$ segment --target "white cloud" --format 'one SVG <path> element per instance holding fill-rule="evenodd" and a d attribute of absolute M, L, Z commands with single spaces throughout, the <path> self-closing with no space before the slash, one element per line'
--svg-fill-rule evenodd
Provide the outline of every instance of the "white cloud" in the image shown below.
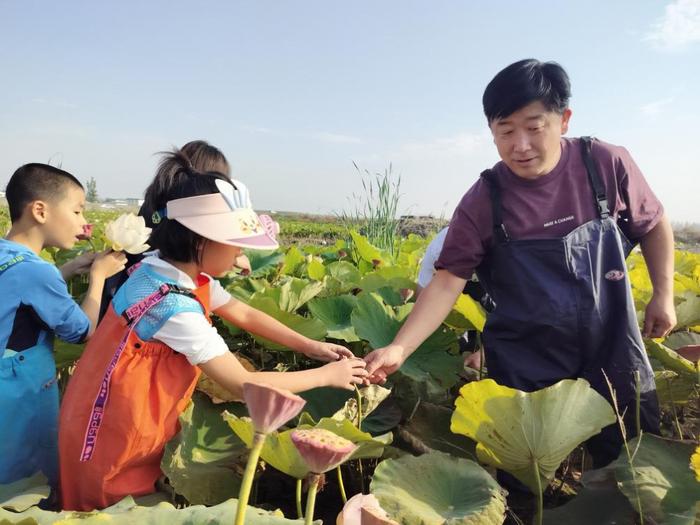
<path fill-rule="evenodd" d="M 360 144 L 364 142 L 361 138 L 353 136 L 347 135 L 328 132 L 318 132 L 311 135 L 311 136 L 316 139 L 326 143 L 347 144 Z"/>
<path fill-rule="evenodd" d="M 664 108 L 671 104 L 673 102 L 673 98 L 665 98 L 659 100 L 648 103 L 640 107 L 641 112 L 645 115 L 649 117 L 653 117 L 658 116 L 662 112 Z"/>
<path fill-rule="evenodd" d="M 675 0 L 666 6 L 664 15 L 654 24 L 651 31 L 646 35 L 645 40 L 651 41 L 654 45 L 662 49 L 673 50 L 685 48 L 689 45 L 700 41 L 700 0 Z"/>
<path fill-rule="evenodd" d="M 405 156 L 411 158 L 427 158 L 439 156 L 459 157 L 477 152 L 488 146 L 491 140 L 491 133 L 486 129 L 484 132 L 476 133 L 461 133 L 447 137 L 441 137 L 421 142 L 411 142 L 403 144 L 400 148 L 399 156 Z"/>

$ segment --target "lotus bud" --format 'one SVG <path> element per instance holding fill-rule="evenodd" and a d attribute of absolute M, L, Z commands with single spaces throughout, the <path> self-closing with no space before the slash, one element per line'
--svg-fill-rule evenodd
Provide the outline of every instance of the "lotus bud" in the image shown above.
<path fill-rule="evenodd" d="M 93 231 L 94 225 L 92 224 L 87 224 L 83 225 L 83 232 L 76 237 L 80 240 L 88 240 L 91 238 Z"/>
<path fill-rule="evenodd" d="M 251 383 L 244 383 L 243 388 L 243 396 L 256 432 L 267 434 L 276 430 L 298 414 L 306 403 L 304 399 L 286 390 L 273 387 L 265 384 Z"/>
<path fill-rule="evenodd" d="M 292 441 L 312 473 L 320 474 L 332 469 L 346 461 L 358 447 L 354 443 L 328 430 L 318 428 L 293 430 L 291 436 Z"/>
<path fill-rule="evenodd" d="M 340 249 L 337 253 L 339 259 L 340 259 L 344 258 L 348 256 L 348 253 L 344 250 Z"/>
<path fill-rule="evenodd" d="M 399 293 L 404 303 L 407 303 L 414 294 L 413 290 L 409 288 L 404 288 L 400 289 Z"/>
<path fill-rule="evenodd" d="M 386 525 L 394 525 L 396 522 L 388 518 L 387 514 L 381 507 L 375 496 L 371 494 L 367 495 L 359 493 L 349 499 L 336 519 L 336 525 Z"/>
<path fill-rule="evenodd" d="M 116 219 L 108 223 L 105 228 L 105 235 L 113 251 L 124 251 L 131 254 L 137 254 L 146 251 L 150 245 L 146 244 L 151 232 L 151 228 L 146 227 L 144 218 L 131 213 L 121 215 Z"/>
<path fill-rule="evenodd" d="M 381 264 L 381 260 L 377 259 L 372 259 L 372 261 L 371 261 L 374 268 L 376 268 L 380 266 Z"/>

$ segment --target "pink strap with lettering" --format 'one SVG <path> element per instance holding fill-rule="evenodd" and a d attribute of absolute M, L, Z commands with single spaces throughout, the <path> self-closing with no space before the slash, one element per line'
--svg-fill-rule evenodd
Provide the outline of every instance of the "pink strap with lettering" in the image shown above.
<path fill-rule="evenodd" d="M 99 391 L 94 402 L 86 430 L 80 458 L 81 462 L 89 461 L 93 454 L 109 394 L 111 377 L 130 336 L 135 327 L 148 310 L 164 299 L 171 289 L 169 285 L 163 284 L 157 291 L 129 308 L 123 314 L 127 320 L 129 328 L 117 348 L 104 374 Z"/>

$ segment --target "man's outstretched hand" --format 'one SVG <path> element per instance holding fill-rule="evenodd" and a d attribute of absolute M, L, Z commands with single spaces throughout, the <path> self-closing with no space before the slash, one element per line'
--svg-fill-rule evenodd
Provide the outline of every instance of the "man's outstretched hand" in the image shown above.
<path fill-rule="evenodd" d="M 383 384 L 388 376 L 400 368 L 406 359 L 403 347 L 396 345 L 389 345 L 372 351 L 363 358 L 367 364 L 366 370 L 369 374 L 370 382 Z"/>

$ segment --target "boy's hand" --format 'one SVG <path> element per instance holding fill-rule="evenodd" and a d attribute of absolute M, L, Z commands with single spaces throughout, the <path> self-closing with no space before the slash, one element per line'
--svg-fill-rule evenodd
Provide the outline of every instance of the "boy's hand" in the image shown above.
<path fill-rule="evenodd" d="M 353 353 L 345 347 L 335 344 L 317 341 L 312 341 L 307 348 L 302 351 L 303 354 L 310 358 L 325 362 L 336 361 L 342 358 L 353 358 L 355 357 Z"/>
<path fill-rule="evenodd" d="M 66 263 L 60 267 L 60 271 L 65 281 L 72 277 L 72 276 L 85 273 L 89 270 L 97 254 L 90 251 L 91 252 L 86 252 Z"/>
<path fill-rule="evenodd" d="M 106 279 L 119 272 L 124 269 L 127 261 L 126 255 L 122 252 L 116 252 L 111 250 L 107 250 L 100 253 L 95 257 L 90 270 L 91 277 Z"/>
<path fill-rule="evenodd" d="M 342 357 L 339 361 L 327 364 L 322 367 L 327 386 L 341 388 L 348 390 L 354 390 L 356 385 L 368 384 L 368 374 L 365 368 L 366 364 L 362 359 L 356 358 L 347 359 Z"/>

